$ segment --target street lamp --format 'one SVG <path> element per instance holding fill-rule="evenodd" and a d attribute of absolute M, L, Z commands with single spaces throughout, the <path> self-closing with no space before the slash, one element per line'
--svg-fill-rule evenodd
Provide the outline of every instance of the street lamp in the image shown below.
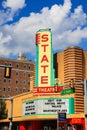
<path fill-rule="evenodd" d="M 11 97 L 8 98 L 0 97 L 0 100 L 10 100 L 10 114 L 9 121 L 10 119 L 9 126 L 9 130 L 12 130 L 12 121 L 13 109 L 13 98 L 12 97 L 10 98 Z"/>

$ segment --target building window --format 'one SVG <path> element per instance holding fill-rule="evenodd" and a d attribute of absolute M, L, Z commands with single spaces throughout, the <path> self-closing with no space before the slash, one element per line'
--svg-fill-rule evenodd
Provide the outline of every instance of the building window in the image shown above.
<path fill-rule="evenodd" d="M 26 88 L 23 88 L 23 92 L 26 92 Z"/>
<path fill-rule="evenodd" d="M 18 74 L 20 73 L 16 72 L 16 76 L 18 76 Z"/>
<path fill-rule="evenodd" d="M 26 68 L 26 64 L 24 64 L 24 68 Z"/>
<path fill-rule="evenodd" d="M 26 76 L 26 72 L 24 72 L 24 78 Z"/>
<path fill-rule="evenodd" d="M 3 91 L 6 91 L 6 87 L 5 88 L 4 86 Z"/>
<path fill-rule="evenodd" d="M 16 87 L 15 92 L 18 93 L 18 87 Z"/>
<path fill-rule="evenodd" d="M 11 83 L 11 79 L 9 79 L 8 82 Z"/>
<path fill-rule="evenodd" d="M 8 91 L 11 91 L 10 85 L 8 88 Z"/>
<path fill-rule="evenodd" d="M 12 66 L 11 62 L 9 65 Z"/>
<path fill-rule="evenodd" d="M 24 85 L 26 85 L 26 81 L 24 79 Z"/>
<path fill-rule="evenodd" d="M 30 77 L 30 73 L 29 72 L 28 77 Z"/>
<path fill-rule="evenodd" d="M 19 64 L 16 64 L 17 69 L 19 66 Z"/>
<path fill-rule="evenodd" d="M 2 90 L 0 87 L 0 92 Z"/>
<path fill-rule="evenodd" d="M 6 79 L 4 79 L 4 83 L 6 83 Z"/>
<path fill-rule="evenodd" d="M 28 67 L 29 71 L 30 69 L 30 64 Z"/>
<path fill-rule="evenodd" d="M 28 85 L 30 86 L 30 81 L 28 81 Z"/>
<path fill-rule="evenodd" d="M 18 80 L 16 80 L 16 84 L 18 84 Z"/>

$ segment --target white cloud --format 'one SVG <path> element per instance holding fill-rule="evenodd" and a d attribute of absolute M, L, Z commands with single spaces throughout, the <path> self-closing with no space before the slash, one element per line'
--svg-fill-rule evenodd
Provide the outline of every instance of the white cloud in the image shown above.
<path fill-rule="evenodd" d="M 4 8 L 9 8 L 7 7 L 11 8 L 12 11 L 16 11 L 23 8 L 25 5 L 25 0 L 6 0 L 8 1 L 3 1 L 3 3 L 2 4 Z"/>
<path fill-rule="evenodd" d="M 9 43 L 11 39 L 11 37 L 12 36 L 8 35 L 4 37 L 3 36 L 2 32 L 0 32 L 0 42 L 3 46 L 3 43 L 8 42 Z"/>
<path fill-rule="evenodd" d="M 13 21 L 13 19 L 15 15 L 16 13 L 17 15 L 17 13 L 20 9 L 24 8 L 26 4 L 25 5 L 25 0 L 6 0 L 2 2 L 2 6 L 3 8 L 4 9 L 0 10 L 0 25 L 7 23 L 5 22 Z"/>
<path fill-rule="evenodd" d="M 1 49 L 5 51 L 0 52 L 0 55 L 5 55 L 4 52 L 8 50 L 8 56 L 10 53 L 17 54 L 20 52 L 28 52 L 33 55 L 35 55 L 35 49 L 36 51 L 35 44 L 35 34 L 39 29 L 46 28 L 51 28 L 52 30 L 53 48 L 55 51 L 59 49 L 63 49 L 68 46 L 73 45 L 78 45 L 82 40 L 83 39 L 87 39 L 87 16 L 86 12 L 85 14 L 81 5 L 76 8 L 75 8 L 74 12 L 71 12 L 72 4 L 70 0 L 65 0 L 64 4 L 62 5 L 56 5 L 58 4 L 53 5 L 50 9 L 47 7 L 43 8 L 40 13 L 36 13 L 32 12 L 28 17 L 23 17 L 17 22 L 11 25 L 5 25 L 0 28 L 0 31 L 3 37 L 3 38 L 0 38 L 0 41 L 2 45 L 1 48 Z M 17 9 L 20 8 L 24 7 L 24 1 L 23 4 L 17 7 L 16 4 L 8 3 L 12 1 L 11 0 L 7 0 L 7 3 L 4 4 L 4 8 L 7 7 L 11 7 L 11 9 L 15 10 L 19 10 Z M 5 38 L 6 38 L 4 43 L 4 37 Z M 16 0 L 19 1 L 21 0 Z M 7 56 L 7 53 L 6 54 Z"/>
<path fill-rule="evenodd" d="M 10 35 L 3 36 L 3 33 L 2 32 L 0 32 L 0 53 L 1 55 L 9 55 L 9 51 L 8 50 L 9 50 L 9 48 L 7 49 L 7 47 L 9 45 L 9 42 L 11 41 L 11 36 Z M 7 50 L 7 51 L 6 51 Z"/>

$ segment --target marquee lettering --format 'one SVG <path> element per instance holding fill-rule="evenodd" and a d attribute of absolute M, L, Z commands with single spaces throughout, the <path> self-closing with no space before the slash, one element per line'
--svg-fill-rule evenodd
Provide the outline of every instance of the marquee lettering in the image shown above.
<path fill-rule="evenodd" d="M 48 44 L 44 44 L 46 45 L 40 45 L 44 48 L 44 52 L 46 52 L 46 47 L 47 49 Z"/>
<path fill-rule="evenodd" d="M 47 42 L 48 40 L 48 34 L 43 34 L 42 37 L 42 42 Z"/>
<path fill-rule="evenodd" d="M 43 73 L 47 73 L 46 72 L 48 65 L 41 65 L 41 66 L 43 69 Z"/>
<path fill-rule="evenodd" d="M 48 84 L 48 76 L 41 76 L 41 84 Z"/>
<path fill-rule="evenodd" d="M 45 55 L 43 55 L 41 62 L 42 63 L 44 61 L 49 62 L 47 56 Z"/>

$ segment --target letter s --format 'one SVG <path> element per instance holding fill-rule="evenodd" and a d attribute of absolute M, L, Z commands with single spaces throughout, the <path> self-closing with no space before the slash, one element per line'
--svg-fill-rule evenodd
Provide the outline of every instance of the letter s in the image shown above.
<path fill-rule="evenodd" d="M 42 37 L 42 42 L 47 42 L 48 40 L 48 34 L 43 34 Z"/>

